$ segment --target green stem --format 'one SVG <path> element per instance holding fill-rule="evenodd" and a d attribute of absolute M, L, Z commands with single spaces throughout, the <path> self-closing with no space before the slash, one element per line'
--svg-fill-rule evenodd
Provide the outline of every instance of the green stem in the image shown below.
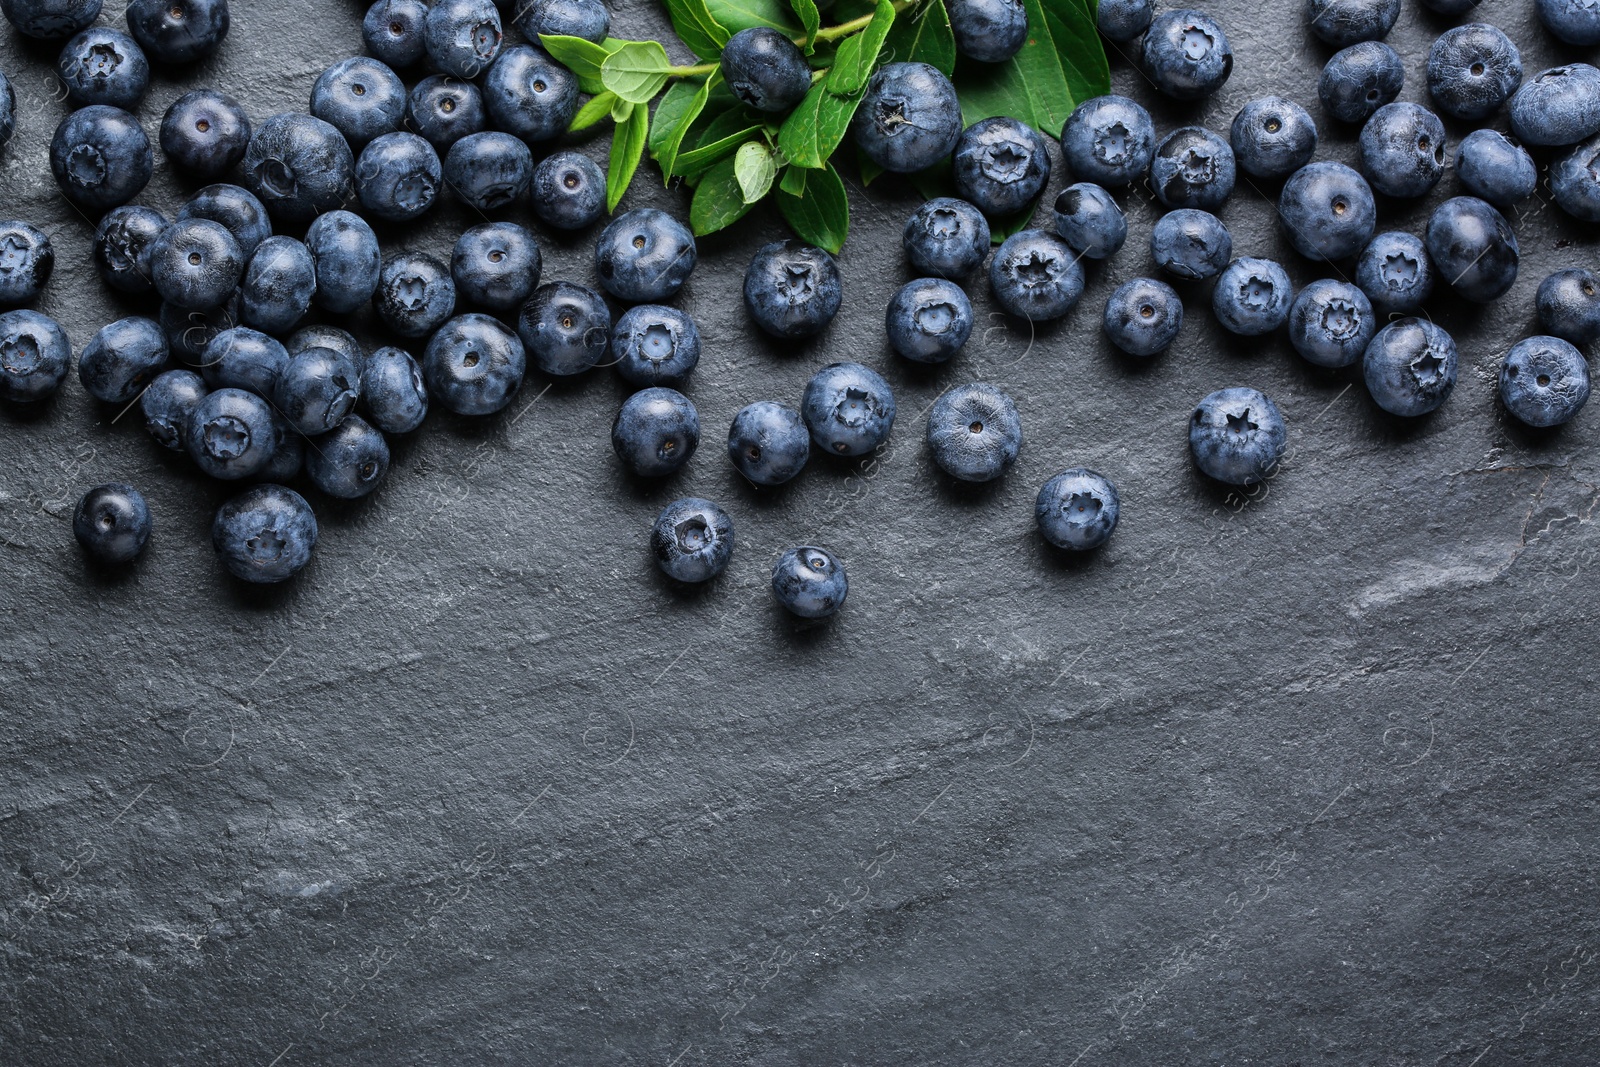
<path fill-rule="evenodd" d="M 867 14 L 845 23 L 821 29 L 816 35 L 816 41 L 832 41 L 864 30 L 874 18 L 874 14 Z M 920 0 L 895 0 L 894 7 L 897 15 L 916 4 Z M 804 37 L 796 39 L 797 43 L 803 43 Z"/>
<path fill-rule="evenodd" d="M 719 62 L 710 62 L 689 66 L 670 66 L 667 72 L 670 76 L 679 78 L 688 77 L 694 77 L 708 75 L 718 69 Z"/>

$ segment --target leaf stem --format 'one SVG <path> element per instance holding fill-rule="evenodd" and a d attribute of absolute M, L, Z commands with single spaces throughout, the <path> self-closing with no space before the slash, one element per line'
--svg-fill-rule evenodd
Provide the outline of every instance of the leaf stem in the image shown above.
<path fill-rule="evenodd" d="M 870 13 L 847 22 L 819 30 L 816 36 L 816 41 L 832 41 L 864 30 L 871 23 L 875 13 Z M 895 0 L 894 7 L 897 14 L 904 12 L 906 9 L 916 5 L 921 0 Z M 797 43 L 803 43 L 804 37 L 796 39 Z"/>
<path fill-rule="evenodd" d="M 681 78 L 686 77 L 694 77 L 708 75 L 719 68 L 719 62 L 709 62 L 690 66 L 670 66 L 667 70 L 669 76 Z"/>

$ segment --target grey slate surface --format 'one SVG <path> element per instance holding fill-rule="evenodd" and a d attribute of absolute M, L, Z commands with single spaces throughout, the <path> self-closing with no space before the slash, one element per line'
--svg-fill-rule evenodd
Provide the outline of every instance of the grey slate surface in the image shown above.
<path fill-rule="evenodd" d="M 980 330 L 950 367 L 917 369 L 886 351 L 880 313 L 903 279 L 898 234 L 916 194 L 890 180 L 853 196 L 844 311 L 825 337 L 794 349 L 752 336 L 737 293 L 752 250 L 786 231 L 766 210 L 707 241 L 681 303 L 699 318 L 707 351 L 691 386 L 707 435 L 688 471 L 657 486 L 625 479 L 606 438 L 624 387 L 607 372 L 557 386 L 533 377 L 505 415 L 477 422 L 438 416 L 403 443 L 384 489 L 355 506 L 315 499 L 324 537 L 311 568 L 287 588 L 251 590 L 225 580 L 207 543 L 211 511 L 226 495 L 69 383 L 43 410 L 0 415 L 0 1064 L 579 1064 L 1582 1064 L 1600 1059 L 1595 711 L 1600 411 L 1538 438 L 1512 427 L 1493 399 L 1497 359 L 1533 327 L 1532 294 L 1545 273 L 1595 260 L 1596 236 L 1538 197 L 1514 220 L 1524 256 L 1517 286 L 1492 308 L 1436 298 L 1430 311 L 1462 344 L 1463 381 L 1441 414 L 1407 425 L 1376 410 L 1354 373 L 1311 369 L 1277 336 L 1261 344 L 1219 334 L 1203 286 L 1185 290 L 1189 321 L 1172 353 L 1144 368 L 1118 360 L 1099 334 L 1099 311 L 1115 284 L 1148 271 L 1149 196 L 1128 196 L 1132 238 L 1065 322 L 1036 331 L 996 316 L 977 290 Z M 783 492 L 752 492 L 722 457 L 722 426 L 755 398 L 796 400 L 810 371 L 838 357 L 884 369 L 901 401 L 891 449 L 868 464 L 815 464 Z M 109 297 L 88 267 L 91 232 L 48 179 L 47 139 L 67 108 L 49 94 L 48 57 L 0 33 L 0 66 L 18 81 L 20 133 L 0 161 L 0 204 L 54 234 L 60 265 L 43 303 L 81 347 L 99 326 L 141 306 Z M 207 82 L 244 98 L 254 115 L 303 107 L 317 72 L 359 48 L 357 4 L 248 0 L 220 59 L 155 87 L 141 114 L 150 129 L 181 90 Z M 1162 129 L 1197 120 L 1223 130 L 1244 101 L 1274 91 L 1312 106 L 1324 48 L 1309 38 L 1296 3 L 1214 3 L 1238 61 L 1219 98 L 1192 108 L 1163 103 L 1115 56 L 1114 84 L 1155 108 Z M 1233 383 L 1266 389 L 1290 420 L 1291 458 L 1250 500 L 1224 498 L 1190 471 L 1183 428 L 1196 398 Z M 922 445 L 922 411 L 947 386 L 977 378 L 1011 390 L 1026 422 L 1022 460 L 1003 484 L 971 491 L 939 479 Z M 730 573 L 698 595 L 669 590 L 647 560 L 644 535 L 660 505 L 689 491 L 723 501 L 739 540 Z M 1102 469 L 1122 487 L 1123 525 L 1098 557 L 1068 561 L 1042 546 L 1030 519 L 1037 486 L 1071 464 Z M 159 523 L 148 557 L 126 576 L 86 569 L 70 533 L 70 510 L 83 489 L 116 478 L 142 487 Z M 795 625 L 771 603 L 767 568 L 785 546 L 814 540 L 839 552 L 853 582 L 847 609 L 829 625 Z M 1281 257 L 1300 285 L 1320 275 L 1277 235 L 1269 190 L 1244 185 L 1223 211 L 1239 253 Z M 1490 0 L 1477 10 L 1520 42 L 1528 74 L 1578 54 L 1541 33 L 1527 3 Z M 1406 99 L 1422 101 L 1426 46 L 1449 23 L 1409 2 L 1390 40 L 1406 58 Z M 386 246 L 444 254 L 472 216 L 453 204 L 416 229 L 382 231 Z M 592 280 L 589 240 L 543 236 L 547 279 Z M 1383 226 L 1416 230 L 1456 185 L 1450 175 L 1424 204 L 1382 204 Z M 664 33 L 656 3 L 617 8 L 618 35 Z M 687 208 L 645 169 L 627 204 Z M 1354 132 L 1320 119 L 1324 157 L 1354 161 Z M 182 188 L 162 163 L 144 201 L 173 211 Z"/>

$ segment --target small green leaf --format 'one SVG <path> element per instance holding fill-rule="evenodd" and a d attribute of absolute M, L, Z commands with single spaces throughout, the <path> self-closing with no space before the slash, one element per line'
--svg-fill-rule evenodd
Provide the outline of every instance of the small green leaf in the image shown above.
<path fill-rule="evenodd" d="M 778 30 L 791 37 L 799 35 L 800 28 L 795 22 L 787 0 L 706 0 L 706 5 L 710 14 L 730 35 L 754 26 L 767 26 Z"/>
<path fill-rule="evenodd" d="M 857 162 L 863 186 L 868 186 L 885 172 L 884 168 L 869 158 L 863 152 L 858 152 Z"/>
<path fill-rule="evenodd" d="M 671 63 L 663 46 L 655 41 L 628 43 L 607 57 L 601 65 L 601 77 L 604 87 L 622 99 L 633 103 L 646 104 L 656 96 L 666 84 Z"/>
<path fill-rule="evenodd" d="M 586 93 L 599 93 L 605 88 L 601 80 L 601 68 L 606 58 L 629 42 L 609 38 L 599 44 L 578 37 L 555 35 L 540 35 L 540 43 L 551 56 L 574 73 L 579 78 L 581 90 Z"/>
<path fill-rule="evenodd" d="M 886 43 L 885 50 L 897 61 L 926 63 L 935 67 L 948 76 L 954 72 L 957 52 L 947 10 L 942 0 L 926 0 L 912 13 L 898 19 Z"/>
<path fill-rule="evenodd" d="M 787 167 L 779 184 L 780 190 L 794 197 L 803 197 L 806 183 L 807 169 L 795 166 Z"/>
<path fill-rule="evenodd" d="M 635 107 L 634 103 L 614 98 L 611 110 L 611 116 L 614 122 L 620 124 L 626 122 L 631 115 Z"/>
<path fill-rule="evenodd" d="M 641 160 L 648 134 L 649 110 L 643 106 L 633 106 L 614 134 L 612 143 L 607 176 L 607 211 L 613 212 L 625 193 Z"/>
<path fill-rule="evenodd" d="M 847 239 L 849 226 L 848 198 L 842 179 L 830 163 L 825 169 L 804 171 L 805 180 L 804 196 L 795 195 L 781 185 L 775 197 L 780 211 L 801 239 L 837 255 Z"/>
<path fill-rule="evenodd" d="M 741 146 L 736 152 L 734 162 L 734 173 L 745 203 L 752 204 L 764 197 L 770 189 L 776 176 L 776 164 L 771 150 L 764 142 L 750 142 Z"/>
<path fill-rule="evenodd" d="M 815 0 L 790 0 L 790 4 L 803 26 L 805 35 L 803 47 L 806 54 L 810 55 L 814 51 L 816 35 L 820 27 L 820 13 Z"/>
<path fill-rule="evenodd" d="M 856 93 L 864 87 L 876 64 L 880 51 L 896 19 L 896 12 L 892 0 L 879 0 L 872 19 L 864 30 L 845 39 L 840 45 L 826 82 L 829 92 L 842 96 Z"/>
<path fill-rule="evenodd" d="M 843 139 L 863 94 L 859 92 L 845 97 L 829 92 L 826 82 L 816 83 L 780 128 L 778 144 L 788 158 L 802 167 L 821 168 Z"/>
<path fill-rule="evenodd" d="M 721 230 L 741 217 L 750 210 L 751 205 L 744 200 L 741 188 L 735 174 L 735 159 L 725 159 L 707 172 L 696 190 L 690 209 L 691 226 L 695 235 L 700 236 Z"/>
<path fill-rule="evenodd" d="M 762 127 L 752 126 L 711 143 L 680 154 L 676 160 L 675 173 L 687 177 L 695 177 L 726 157 L 735 153 L 739 146 L 749 140 L 750 136 L 759 132 Z"/>
<path fill-rule="evenodd" d="M 721 25 L 711 13 L 704 0 L 665 0 L 668 13 L 677 34 L 699 59 L 708 60 L 717 58 L 730 36 L 728 30 Z"/>
<path fill-rule="evenodd" d="M 666 134 L 658 140 L 652 132 L 652 154 L 662 169 L 664 178 L 668 180 L 673 176 L 678 155 L 685 137 L 703 110 L 714 88 L 721 80 L 721 71 L 714 72 L 695 89 L 687 104 L 668 109 L 667 104 L 674 91 L 683 86 L 684 82 L 677 82 L 658 106 L 655 117 L 656 131 L 660 131 L 663 120 L 663 110 L 667 111 L 666 120 L 673 124 Z"/>
<path fill-rule="evenodd" d="M 613 105 L 616 101 L 615 95 L 608 92 L 601 92 L 585 103 L 575 116 L 569 127 L 569 132 L 579 131 L 592 127 L 606 117 L 611 114 Z"/>

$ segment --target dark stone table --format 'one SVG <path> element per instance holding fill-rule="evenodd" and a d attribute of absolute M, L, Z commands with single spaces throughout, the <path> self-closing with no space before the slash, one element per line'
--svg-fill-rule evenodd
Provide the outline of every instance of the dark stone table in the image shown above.
<path fill-rule="evenodd" d="M 74 378 L 42 411 L 0 410 L 0 1061 L 8 1065 L 593 1064 L 1578 1064 L 1600 1059 L 1596 668 L 1600 410 L 1546 437 L 1512 427 L 1493 397 L 1497 360 L 1534 326 L 1531 295 L 1545 273 L 1595 260 L 1596 236 L 1540 195 L 1518 213 L 1522 276 L 1493 307 L 1436 298 L 1429 310 L 1462 344 L 1461 386 L 1437 416 L 1406 424 L 1377 410 L 1355 373 L 1312 369 L 1279 337 L 1241 342 L 1216 330 L 1203 286 L 1186 291 L 1190 319 L 1172 352 L 1143 368 L 1117 358 L 1099 333 L 1100 308 L 1116 283 L 1148 271 L 1149 196 L 1128 197 L 1133 236 L 1065 322 L 1030 331 L 974 292 L 981 328 L 949 367 L 913 368 L 886 351 L 880 312 L 905 275 L 898 237 L 915 192 L 890 180 L 853 191 L 844 311 L 814 344 L 777 346 L 751 334 L 738 293 L 751 251 L 786 232 L 769 210 L 704 242 L 684 296 L 707 340 L 692 386 L 707 440 L 684 474 L 650 486 L 621 475 L 607 433 L 625 388 L 606 371 L 567 385 L 531 378 L 507 413 L 481 422 L 438 416 L 403 442 L 383 490 L 353 506 L 315 498 L 324 536 L 311 568 L 285 588 L 247 589 L 224 578 L 208 543 L 212 510 L 230 494 L 146 440 L 137 418 L 93 405 Z M 881 367 L 899 393 L 900 420 L 886 453 L 851 467 L 820 461 L 782 492 L 752 492 L 721 455 L 721 427 L 756 398 L 796 400 L 810 371 L 836 357 Z M 42 306 L 82 347 L 102 324 L 145 306 L 109 297 L 88 266 L 92 229 L 60 200 L 47 174 L 47 140 L 67 107 L 52 96 L 47 59 L 3 33 L 0 64 L 18 83 L 21 127 L 0 168 L 0 214 L 27 217 L 53 234 L 61 263 Z M 141 113 L 150 129 L 181 90 L 210 83 L 241 96 L 256 116 L 304 107 L 316 73 L 360 48 L 354 3 L 246 0 L 222 56 L 177 82 L 161 78 Z M 1248 98 L 1273 91 L 1311 105 L 1326 49 L 1309 37 L 1296 3 L 1213 5 L 1235 42 L 1236 72 L 1218 99 L 1190 108 L 1160 102 L 1126 61 L 1113 55 L 1114 84 L 1152 106 L 1162 128 L 1197 120 L 1222 130 Z M 1292 454 L 1279 475 L 1249 497 L 1221 495 L 1191 472 L 1184 419 L 1200 395 L 1236 383 L 1264 388 L 1288 417 Z M 939 478 L 922 444 L 922 415 L 941 390 L 980 378 L 1015 395 L 1027 429 L 1021 462 L 1000 485 L 964 490 Z M 736 517 L 738 548 L 726 577 L 697 595 L 668 589 L 644 551 L 655 511 L 686 492 L 720 499 Z M 1107 471 L 1124 496 L 1122 528 L 1099 556 L 1073 561 L 1046 549 L 1031 523 L 1038 485 L 1073 464 Z M 86 568 L 69 530 L 78 494 L 111 478 L 141 486 L 159 524 L 147 558 L 125 575 Z M 853 582 L 848 606 L 830 625 L 796 625 L 771 601 L 768 568 L 782 548 L 815 540 L 838 551 Z M 1222 213 L 1240 253 L 1282 258 L 1301 285 L 1320 270 L 1291 254 L 1274 225 L 1273 190 L 1244 184 Z M 1535 26 L 1529 3 L 1492 0 L 1478 10 L 1520 41 L 1528 74 L 1572 57 Z M 1427 45 L 1448 23 L 1409 3 L 1392 37 L 1418 102 Z M 420 227 L 383 230 L 386 246 L 446 254 L 471 215 L 452 204 Z M 590 240 L 545 237 L 546 277 L 591 281 Z M 1457 184 L 1450 175 L 1426 203 L 1382 205 L 1383 226 L 1416 230 Z M 656 3 L 639 0 L 615 12 L 619 36 L 664 34 Z M 687 209 L 648 164 L 627 203 Z M 174 211 L 184 190 L 162 163 L 144 201 Z M 1353 161 L 1354 131 L 1324 123 L 1323 156 Z"/>

